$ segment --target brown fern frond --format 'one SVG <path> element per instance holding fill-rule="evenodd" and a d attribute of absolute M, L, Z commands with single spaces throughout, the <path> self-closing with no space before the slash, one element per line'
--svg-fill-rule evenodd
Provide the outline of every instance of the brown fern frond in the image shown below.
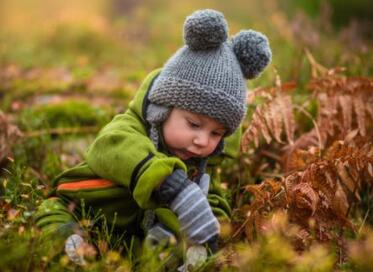
<path fill-rule="evenodd" d="M 262 108 L 258 108 L 257 115 L 255 116 L 257 123 L 257 127 L 259 128 L 267 143 L 270 143 L 272 139 L 268 128 L 267 125 L 266 119 L 265 119 L 263 111 L 266 111 Z M 259 140 L 258 138 L 257 142 L 257 144 Z M 257 137 L 259 136 L 258 134 Z"/>
<path fill-rule="evenodd" d="M 272 99 L 275 95 L 276 91 L 276 88 L 270 88 L 258 87 L 248 92 L 246 100 L 248 104 L 252 104 L 256 102 L 256 99 L 263 99 L 268 100 Z"/>
<path fill-rule="evenodd" d="M 368 183 L 369 181 L 361 175 L 364 171 L 368 173 L 368 169 L 373 162 L 371 143 L 367 139 L 359 141 L 355 133 L 355 137 L 349 137 L 354 140 L 353 144 L 348 142 L 336 141 L 326 152 L 323 158 L 317 158 L 312 162 L 302 171 L 294 172 L 287 176 L 283 181 L 287 194 L 289 220 L 308 230 L 314 229 L 318 231 L 316 238 L 320 241 L 327 241 L 330 239 L 337 239 L 337 235 L 333 234 L 333 229 L 344 227 L 355 229 L 348 217 L 348 215 L 351 204 L 351 196 L 358 200 L 357 196 L 363 182 Z M 314 220 L 314 226 L 309 225 L 310 220 Z M 297 149 L 294 154 L 300 153 Z M 372 178 L 372 174 L 368 175 Z"/>
<path fill-rule="evenodd" d="M 351 177 L 346 168 L 343 162 L 341 162 L 341 161 L 337 163 L 337 172 L 340 179 L 343 185 L 347 187 L 348 191 L 352 193 L 353 192 L 357 191 L 356 188 L 357 187 L 356 180 Z M 360 198 L 357 194 L 356 196 L 360 201 Z"/>
<path fill-rule="evenodd" d="M 252 193 L 254 195 L 254 199 L 250 205 L 250 208 L 247 214 L 253 216 L 254 216 L 254 212 L 265 209 L 266 203 L 266 199 L 268 202 L 268 200 L 265 195 L 265 191 L 264 193 L 261 189 L 255 185 L 251 185 L 253 186 L 247 186 L 246 189 L 247 191 Z M 248 223 L 253 222 L 254 219 L 250 219 Z M 250 216 L 247 217 L 250 218 Z"/>
<path fill-rule="evenodd" d="M 249 185 L 245 186 L 245 190 L 253 194 L 255 200 L 251 203 L 251 207 L 255 207 L 255 211 L 257 209 L 263 208 L 263 204 L 265 203 L 269 205 L 272 205 L 272 201 L 277 195 L 279 193 L 283 190 L 282 189 L 281 183 L 269 179 L 258 185 Z"/>
<path fill-rule="evenodd" d="M 306 210 L 310 211 L 310 215 L 312 216 L 316 210 L 316 209 L 319 199 L 316 193 L 309 183 L 302 182 L 298 184 L 289 192 L 290 205 L 294 204 L 298 211 L 298 209 Z"/>
<path fill-rule="evenodd" d="M 280 97 L 282 98 L 277 102 L 280 104 L 280 108 L 282 109 L 282 117 L 284 122 L 285 130 L 289 144 L 291 145 L 294 144 L 295 123 L 295 119 L 292 110 L 292 104 L 291 99 L 289 95 L 288 95 Z"/>
<path fill-rule="evenodd" d="M 367 131 L 368 126 L 371 126 L 373 118 L 373 98 L 372 94 L 373 90 L 373 80 L 368 78 L 358 77 L 347 77 L 334 72 L 326 73 L 321 77 L 313 79 L 308 86 L 319 105 L 317 121 L 322 135 L 323 143 L 325 143 L 329 138 L 334 139 L 343 139 L 351 130 L 358 129 L 360 135 L 365 136 Z"/>
<path fill-rule="evenodd" d="M 351 131 L 352 121 L 352 100 L 350 96 L 346 95 L 341 95 L 337 98 L 339 99 L 338 101 L 341 108 L 343 120 L 343 130 L 346 135 L 347 130 L 348 131 Z"/>
<path fill-rule="evenodd" d="M 351 194 L 355 196 L 357 200 L 361 200 L 358 193 L 361 187 L 362 177 L 362 173 L 370 171 L 368 169 L 373 159 L 373 150 L 372 143 L 366 140 L 360 139 L 356 139 L 355 142 L 351 143 L 340 141 L 335 142 L 327 151 L 324 157 L 332 162 L 333 160 L 336 167 L 336 171 L 339 179 L 341 183 L 342 187 L 346 188 L 346 193 Z M 365 177 L 364 181 L 368 183 L 372 180 L 372 176 L 370 174 L 370 179 Z"/>
<path fill-rule="evenodd" d="M 340 241 L 344 229 L 356 230 L 350 218 L 351 210 L 360 199 L 361 190 L 373 186 L 373 144 L 372 139 L 373 109 L 373 79 L 343 76 L 342 69 L 328 70 L 321 66 L 316 65 L 318 76 L 313 78 L 308 86 L 317 105 L 317 114 L 315 118 L 302 106 L 294 105 L 287 93 L 281 93 L 281 81 L 277 78 L 275 87 L 267 90 L 263 89 L 258 90 L 257 95 L 261 92 L 261 98 L 266 101 L 255 109 L 252 122 L 245 133 L 246 145 L 253 141 L 258 145 L 263 137 L 269 145 L 263 145 L 256 152 L 251 149 L 256 167 L 261 169 L 265 166 L 267 172 L 272 166 L 276 175 L 282 176 L 277 164 L 280 162 L 285 174 L 280 181 L 266 180 L 261 184 L 245 188 L 255 196 L 250 205 L 247 221 L 251 223 L 246 229 L 246 235 L 252 237 L 253 233 L 260 234 L 263 219 L 268 219 L 271 213 L 280 210 L 286 212 L 290 223 L 299 227 L 303 232 L 299 232 L 298 247 L 304 249 L 311 238 L 321 242 Z M 299 139 L 294 139 L 295 125 L 293 117 L 293 110 L 300 112 L 312 120 L 314 127 L 306 133 L 300 134 Z M 271 154 L 270 161 L 263 161 L 263 154 Z M 288 145 L 282 146 L 286 141 Z"/>
<path fill-rule="evenodd" d="M 373 98 L 371 98 L 369 102 L 369 100 L 365 103 L 367 103 L 366 106 L 366 110 L 369 115 L 371 120 L 373 120 Z"/>
<path fill-rule="evenodd" d="M 331 98 L 324 93 L 322 93 L 316 96 L 319 106 L 317 120 L 317 124 L 319 128 L 322 144 L 324 147 L 328 137 L 334 135 L 338 125 L 338 122 L 336 116 L 337 112 L 337 98 L 333 96 Z"/>
<path fill-rule="evenodd" d="M 364 102 L 361 94 L 359 94 L 352 97 L 353 102 L 353 106 L 355 113 L 357 117 L 358 130 L 359 130 L 361 136 L 366 136 L 366 130 L 365 121 L 366 117 L 365 113 L 366 109 L 365 108 L 366 106 Z"/>
<path fill-rule="evenodd" d="M 370 176 L 373 177 L 373 168 L 372 163 L 369 163 L 367 169 Z"/>
<path fill-rule="evenodd" d="M 318 160 L 319 158 L 319 149 L 315 147 L 311 146 L 312 147 L 307 150 L 303 150 L 299 148 L 297 148 L 292 151 L 287 151 L 283 157 L 286 161 L 284 165 L 285 170 L 285 174 L 291 171 L 300 171 L 305 170 L 306 167 L 310 164 Z"/>
<path fill-rule="evenodd" d="M 268 213 L 273 209 L 281 209 L 285 208 L 287 202 L 284 194 L 281 193 L 285 191 L 281 183 L 273 180 L 265 180 L 262 184 L 256 185 L 249 185 L 245 186 L 245 190 L 253 194 L 254 198 L 252 202 L 249 207 L 249 209 L 246 213 L 246 218 L 245 222 L 244 231 L 248 240 L 250 240 L 254 237 L 254 233 L 262 233 L 265 229 L 265 221 Z"/>
<path fill-rule="evenodd" d="M 260 234 L 262 230 L 261 220 L 267 218 L 270 212 L 277 210 L 287 210 L 290 222 L 299 226 L 309 232 L 316 231 L 316 240 L 323 241 L 335 240 L 339 238 L 333 230 L 337 228 L 345 228 L 355 229 L 348 217 L 349 210 L 352 203 L 350 197 L 355 195 L 361 187 L 361 182 L 369 182 L 362 179 L 362 171 L 373 172 L 369 169 L 373 163 L 371 142 L 363 139 L 358 141 L 358 135 L 350 138 L 354 139 L 353 143 L 337 141 L 326 151 L 324 157 L 314 156 L 319 152 L 311 149 L 313 162 L 303 163 L 307 166 L 301 171 L 294 171 L 280 181 L 266 180 L 261 185 L 251 185 L 244 188 L 253 193 L 255 197 L 249 208 L 251 217 L 247 217 L 250 225 L 246 227 L 246 235 L 252 237 L 248 232 Z M 282 196 L 280 202 L 274 201 L 281 190 L 285 190 L 286 194 Z M 297 149 L 294 154 L 300 153 Z"/>
<path fill-rule="evenodd" d="M 282 125 L 283 121 L 281 111 L 283 110 L 280 106 L 278 102 L 278 99 L 275 98 L 274 100 L 269 103 L 266 107 L 266 110 L 264 111 L 264 115 L 266 122 L 268 125 L 273 136 L 273 137 L 277 142 L 282 143 L 281 137 L 282 129 Z"/>
<path fill-rule="evenodd" d="M 256 108 L 254 112 L 250 123 L 243 135 L 241 145 L 243 151 L 247 152 L 249 144 L 253 142 L 257 148 L 262 137 L 263 137 L 268 145 L 273 139 L 280 143 L 284 143 L 280 136 L 285 132 L 288 143 L 292 144 L 294 143 L 295 121 L 291 99 L 289 94 L 284 93 L 283 89 L 277 89 L 277 93 L 273 97 L 272 95 L 274 88 L 269 88 L 268 91 L 264 93 L 264 89 L 260 89 L 262 96 L 266 98 L 266 102 Z M 293 85 L 289 84 L 288 88 L 290 89 Z M 262 94 L 266 93 L 266 97 Z"/>
<path fill-rule="evenodd" d="M 346 194 L 339 183 L 337 185 L 337 189 L 335 195 L 335 196 L 332 200 L 332 204 L 333 210 L 335 210 L 338 214 L 345 215 L 347 216 L 348 210 L 350 205 Z"/>
<path fill-rule="evenodd" d="M 301 180 L 302 172 L 296 172 L 294 173 L 289 175 L 285 178 L 282 181 L 284 185 L 287 195 L 288 195 L 293 191 L 295 186 L 301 182 Z"/>
<path fill-rule="evenodd" d="M 256 125 L 255 126 L 254 121 L 252 121 L 250 126 L 244 133 L 241 140 L 241 149 L 243 152 L 247 152 L 249 150 L 249 146 L 253 141 L 256 148 L 257 147 L 259 146 L 259 135 L 258 128 L 256 128 L 260 125 Z M 253 119 L 258 120 L 258 118 L 254 118 L 255 117 L 254 115 Z"/>
<path fill-rule="evenodd" d="M 328 172 L 331 176 L 334 170 L 332 165 L 328 164 L 328 162 L 320 160 L 314 163 L 310 164 L 302 174 L 301 182 L 310 183 L 312 187 L 319 191 L 324 193 L 328 198 L 332 198 L 335 192 L 336 186 L 337 181 L 335 177 L 330 179 L 324 174 Z"/>
<path fill-rule="evenodd" d="M 342 74 L 338 71 L 334 71 L 330 70 L 330 73 L 317 78 L 313 78 L 308 85 L 310 89 L 317 93 L 327 93 L 328 95 L 345 94 L 352 94 L 361 93 L 368 94 L 372 92 L 373 88 L 373 80 L 369 78 L 363 77 L 347 77 Z"/>

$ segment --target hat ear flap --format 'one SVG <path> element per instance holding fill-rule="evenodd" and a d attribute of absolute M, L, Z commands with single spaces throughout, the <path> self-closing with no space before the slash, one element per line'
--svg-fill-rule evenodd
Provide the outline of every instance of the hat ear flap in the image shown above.
<path fill-rule="evenodd" d="M 251 30 L 242 30 L 232 38 L 232 47 L 235 54 L 240 64 L 243 74 L 246 79 L 252 79 L 257 77 L 271 61 L 272 54 L 267 37 L 261 33 Z"/>
<path fill-rule="evenodd" d="M 150 103 L 146 111 L 146 120 L 150 123 L 159 124 L 166 120 L 168 117 L 171 111 L 171 108 L 165 106 L 152 103 Z"/>

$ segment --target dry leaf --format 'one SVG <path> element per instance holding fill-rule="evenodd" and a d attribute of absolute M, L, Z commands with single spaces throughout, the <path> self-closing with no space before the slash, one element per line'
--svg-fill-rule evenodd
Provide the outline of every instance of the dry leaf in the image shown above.
<path fill-rule="evenodd" d="M 364 136 L 366 135 L 365 115 L 365 105 L 362 99 L 362 96 L 360 95 L 356 95 L 352 97 L 353 100 L 354 110 L 357 117 L 358 128 L 361 135 Z"/>

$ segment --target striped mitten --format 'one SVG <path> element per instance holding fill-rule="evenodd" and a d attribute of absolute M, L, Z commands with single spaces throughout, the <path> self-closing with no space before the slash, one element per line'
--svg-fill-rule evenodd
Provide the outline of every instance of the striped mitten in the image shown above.
<path fill-rule="evenodd" d="M 200 178 L 198 184 L 205 196 L 209 195 L 208 194 L 210 183 L 210 176 L 208 174 L 204 173 Z"/>
<path fill-rule="evenodd" d="M 178 217 L 181 227 L 181 231 L 183 231 L 191 242 L 197 244 L 203 244 L 207 242 L 211 239 L 216 239 L 220 231 L 220 226 L 218 221 L 213 214 L 210 206 L 206 197 L 199 186 L 188 179 L 186 174 L 182 169 L 177 169 L 164 181 L 156 192 L 156 195 L 159 200 L 169 204 L 170 208 Z"/>

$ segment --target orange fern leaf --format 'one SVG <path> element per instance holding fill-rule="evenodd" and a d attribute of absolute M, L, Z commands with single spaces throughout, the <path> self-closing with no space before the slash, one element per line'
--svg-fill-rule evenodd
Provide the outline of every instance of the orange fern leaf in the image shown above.
<path fill-rule="evenodd" d="M 266 103 L 265 103 L 257 107 L 254 112 L 250 123 L 243 135 L 241 145 L 243 151 L 247 151 L 249 143 L 254 142 L 255 146 L 258 147 L 260 138 L 263 136 L 268 145 L 274 138 L 277 142 L 282 143 L 281 135 L 285 130 L 287 140 L 290 144 L 294 144 L 295 120 L 292 108 L 292 104 L 290 96 L 284 93 L 281 93 L 274 97 L 268 96 Z"/>
<path fill-rule="evenodd" d="M 279 106 L 278 99 L 275 99 L 269 103 L 266 107 L 266 109 L 264 115 L 266 122 L 268 125 L 271 131 L 274 138 L 277 142 L 281 143 L 282 123 L 283 119 L 282 121 L 281 107 Z"/>
<path fill-rule="evenodd" d="M 290 193 L 291 197 L 290 196 L 291 202 L 289 203 L 293 203 L 297 208 L 298 209 L 303 209 L 312 211 L 310 215 L 313 215 L 316 210 L 316 208 L 318 204 L 319 199 L 316 193 L 312 187 L 307 183 L 302 182 L 298 184 L 294 187 Z"/>
<path fill-rule="evenodd" d="M 287 136 L 288 142 L 292 145 L 294 142 L 295 123 L 295 119 L 292 110 L 292 105 L 291 98 L 289 95 L 285 95 L 278 99 L 278 103 L 280 104 L 280 108 L 282 109 L 282 117 L 284 122 L 285 130 Z"/>
<path fill-rule="evenodd" d="M 351 96 L 347 95 L 341 95 L 337 98 L 339 99 L 339 104 L 342 110 L 343 122 L 343 130 L 345 133 L 349 131 L 351 131 L 352 119 L 352 103 Z"/>
<path fill-rule="evenodd" d="M 365 116 L 365 105 L 363 101 L 361 93 L 352 97 L 354 108 L 355 113 L 357 117 L 357 120 L 359 131 L 362 137 L 366 135 Z"/>

